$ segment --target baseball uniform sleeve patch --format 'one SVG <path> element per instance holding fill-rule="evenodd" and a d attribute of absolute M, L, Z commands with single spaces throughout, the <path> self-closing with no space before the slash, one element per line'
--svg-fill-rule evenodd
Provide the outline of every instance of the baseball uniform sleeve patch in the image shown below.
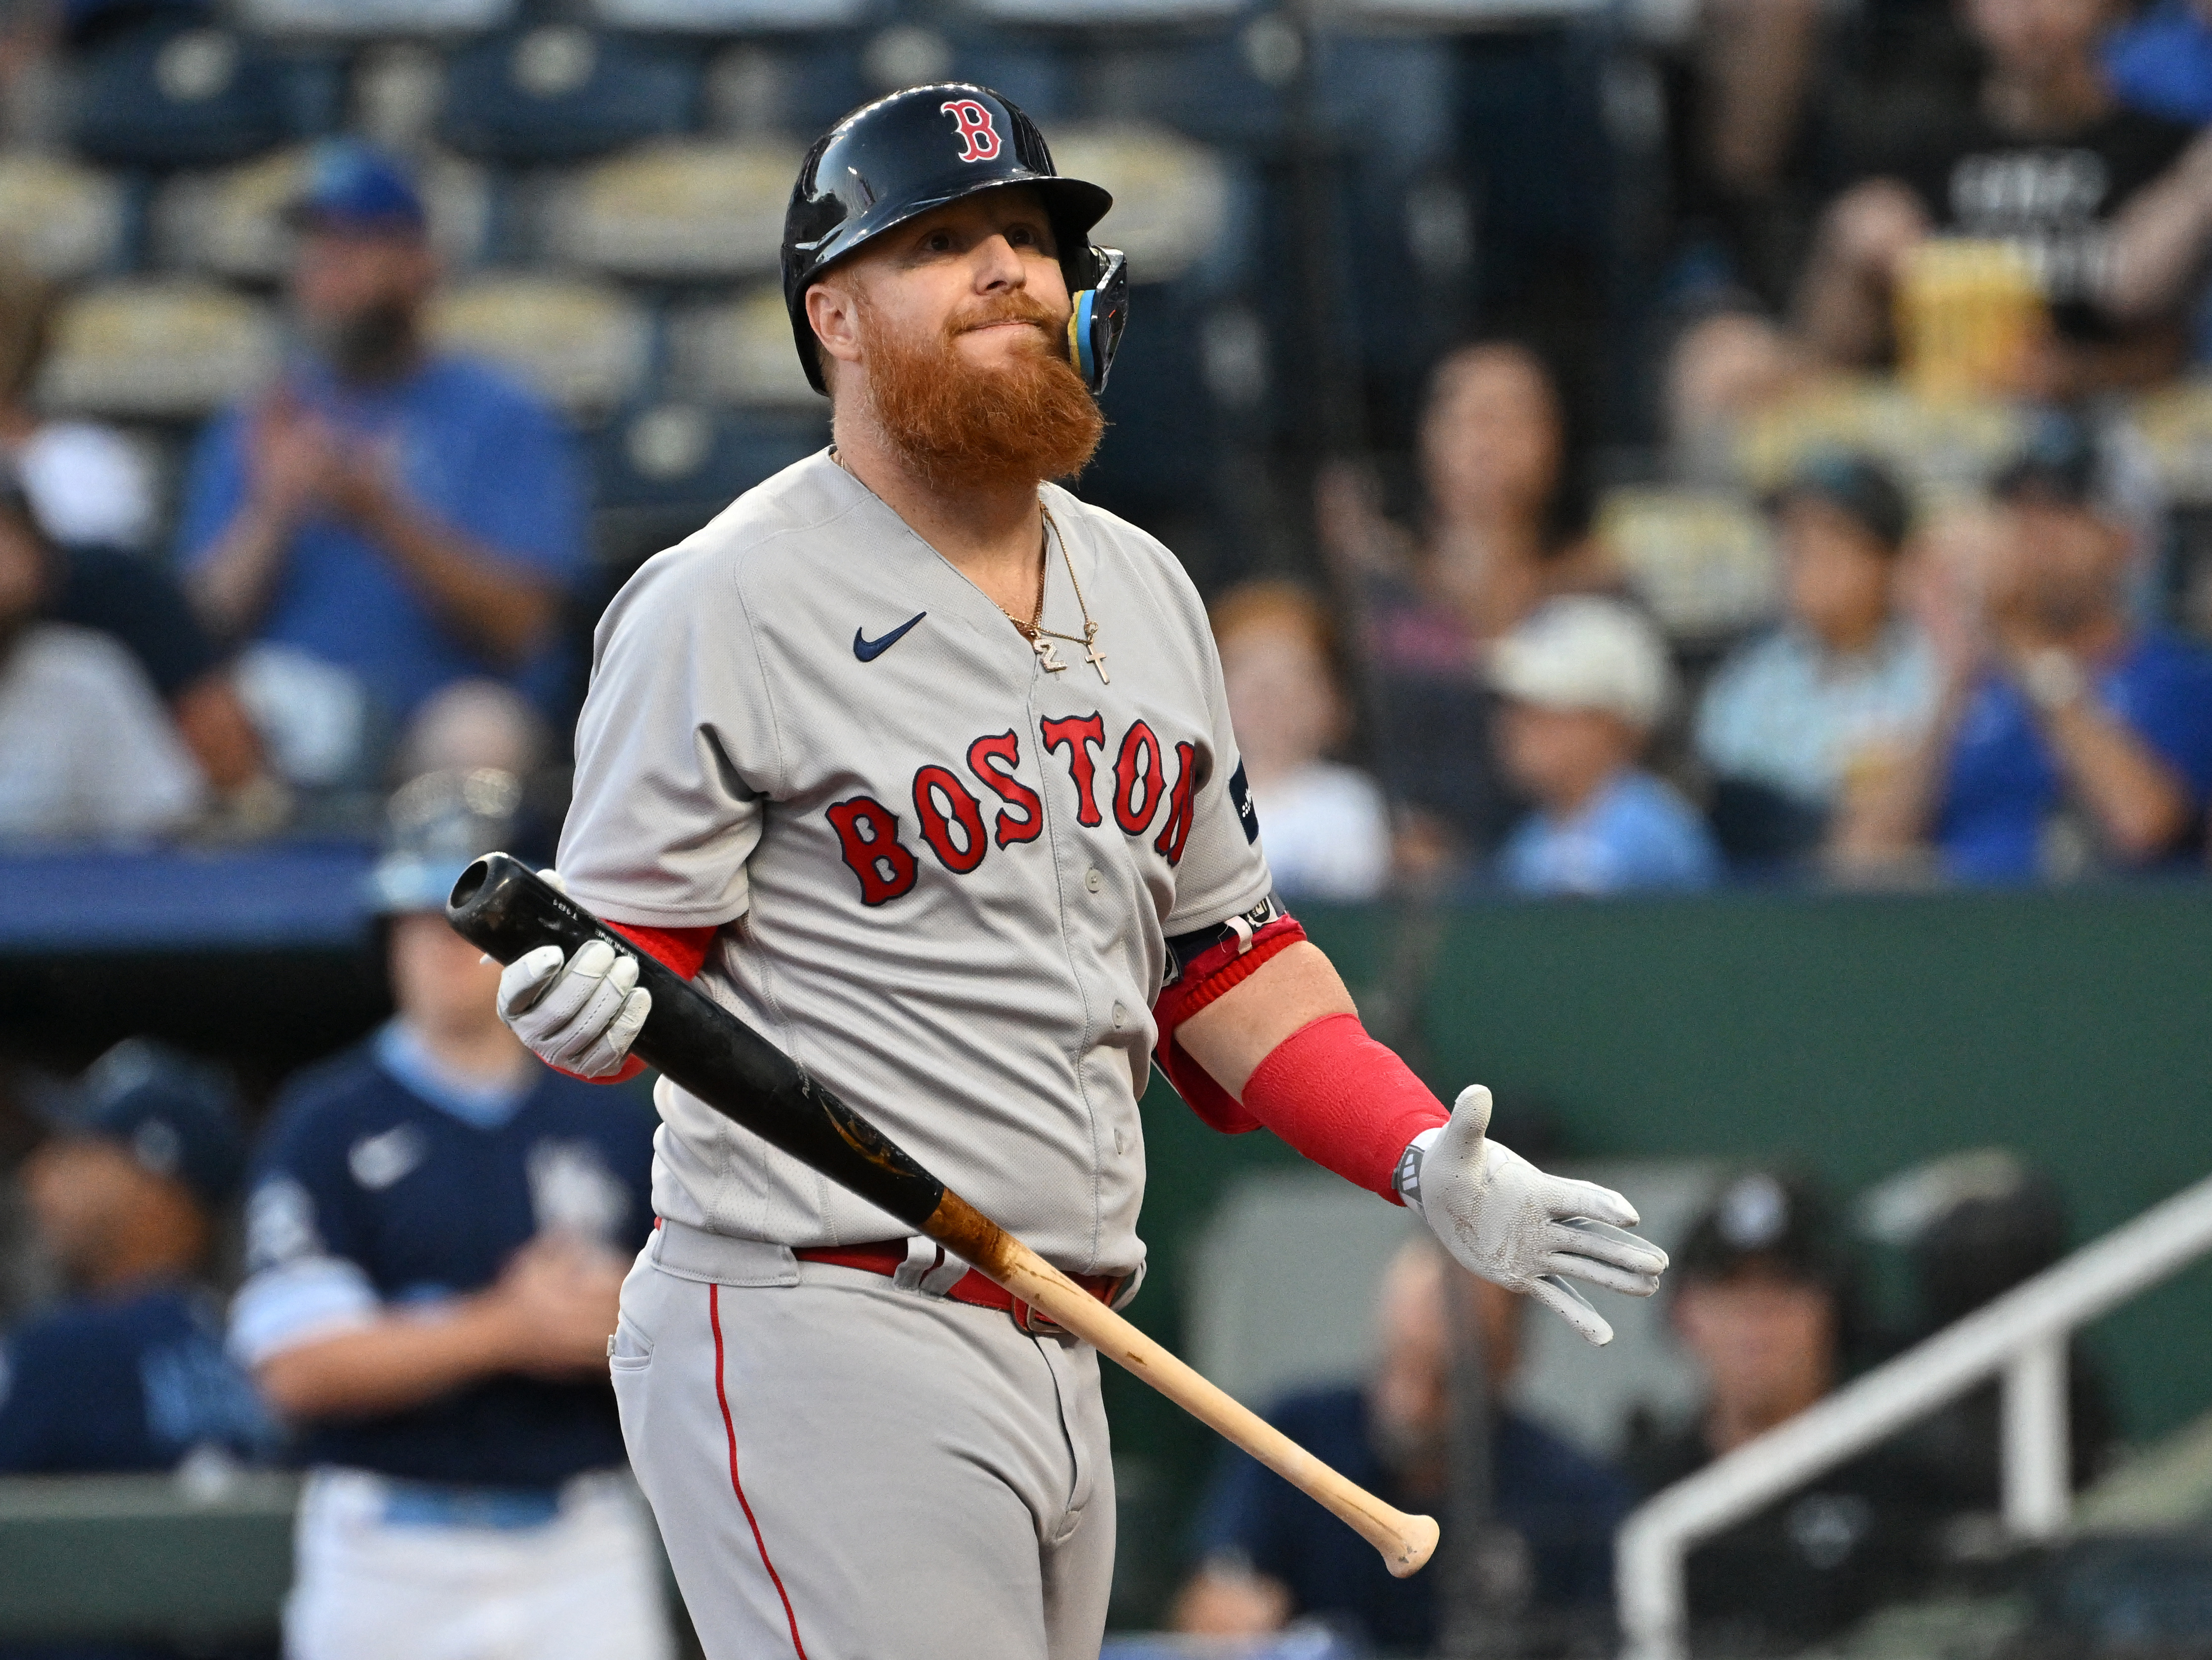
<path fill-rule="evenodd" d="M 1259 834 L 1256 812 L 1250 798 L 1245 767 L 1241 759 L 1229 781 L 1229 794 L 1248 844 L 1256 842 Z"/>

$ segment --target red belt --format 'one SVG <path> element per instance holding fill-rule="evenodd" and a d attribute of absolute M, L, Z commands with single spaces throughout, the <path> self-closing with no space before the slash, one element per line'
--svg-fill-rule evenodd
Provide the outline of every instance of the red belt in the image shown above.
<path fill-rule="evenodd" d="M 887 1276 L 894 1275 L 909 1260 L 908 1242 L 896 1240 L 838 1247 L 801 1248 L 793 1252 L 799 1260 L 832 1264 Z M 1033 1323 L 1031 1307 L 972 1268 L 943 1295 L 962 1304 L 1008 1312 L 1025 1331 L 1052 1326 L 1048 1318 Z M 1070 1279 L 1089 1295 L 1109 1305 L 1125 1280 L 1122 1276 L 1070 1275 Z"/>

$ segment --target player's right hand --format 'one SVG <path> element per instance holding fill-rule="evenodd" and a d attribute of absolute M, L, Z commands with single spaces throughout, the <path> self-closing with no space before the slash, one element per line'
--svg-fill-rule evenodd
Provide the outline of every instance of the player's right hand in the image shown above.
<path fill-rule="evenodd" d="M 637 986 L 639 969 L 636 958 L 592 939 L 564 960 L 558 946 L 541 946 L 514 960 L 501 974 L 496 1002 L 500 1017 L 530 1049 L 548 1064 L 586 1079 L 610 1076 L 624 1067 L 631 1044 L 651 1010 L 650 993 Z"/>

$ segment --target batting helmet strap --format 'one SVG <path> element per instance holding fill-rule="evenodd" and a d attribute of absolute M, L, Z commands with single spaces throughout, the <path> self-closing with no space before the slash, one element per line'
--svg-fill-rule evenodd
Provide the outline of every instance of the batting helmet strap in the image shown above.
<path fill-rule="evenodd" d="M 1058 175 L 1041 131 L 1018 106 L 980 85 L 947 82 L 905 89 L 852 112 L 814 144 L 802 166 L 787 209 L 781 257 L 784 292 L 801 362 L 815 390 L 825 391 L 816 338 L 805 312 L 806 290 L 823 272 L 871 239 L 921 214 L 985 190 L 1023 184 L 1039 191 L 1051 219 L 1064 275 L 1083 326 L 1071 325 L 1071 358 L 1094 392 L 1103 389 L 1127 314 L 1126 264 L 1119 252 L 1092 247 L 1088 234 L 1111 205 L 1111 195 L 1096 185 Z"/>

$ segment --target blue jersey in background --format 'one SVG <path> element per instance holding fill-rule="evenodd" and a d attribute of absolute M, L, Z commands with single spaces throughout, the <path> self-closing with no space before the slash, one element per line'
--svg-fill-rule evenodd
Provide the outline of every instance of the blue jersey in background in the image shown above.
<path fill-rule="evenodd" d="M 447 1075 L 398 1020 L 369 1043 L 306 1073 L 285 1090 L 258 1158 L 248 1206 L 249 1279 L 233 1309 L 232 1347 L 252 1364 L 319 1330 L 339 1331 L 388 1307 L 428 1306 L 489 1287 L 515 1251 L 544 1230 L 592 1236 L 628 1256 L 649 1236 L 652 1116 L 633 1091 L 577 1081 L 537 1066 L 516 1091 L 472 1086 Z M 487 1379 L 412 1409 L 368 1419 L 328 1420 L 304 1426 L 303 1451 L 310 1462 L 363 1469 L 413 1481 L 471 1487 L 550 1489 L 581 1473 L 626 1463 L 611 1388 L 603 1376 L 569 1383 L 511 1376 Z"/>
<path fill-rule="evenodd" d="M 0 1473 L 13 1475 L 137 1472 L 169 1470 L 196 1447 L 212 1446 L 244 1459 L 268 1456 L 274 1449 L 276 1432 L 243 1374 L 224 1353 L 219 1308 L 210 1293 L 181 1284 L 161 1281 L 109 1297 L 76 1300 L 25 1324 L 0 1345 Z"/>

